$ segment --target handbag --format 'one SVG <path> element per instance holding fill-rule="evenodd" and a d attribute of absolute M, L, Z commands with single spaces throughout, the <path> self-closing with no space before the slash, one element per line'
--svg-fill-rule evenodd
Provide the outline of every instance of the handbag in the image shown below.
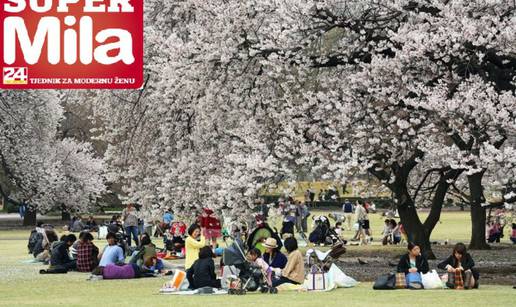
<path fill-rule="evenodd" d="M 464 282 L 462 276 L 462 271 L 460 270 L 456 270 L 455 273 L 455 289 L 461 290 L 464 289 Z"/>
<path fill-rule="evenodd" d="M 407 288 L 407 283 L 405 273 L 401 273 L 396 273 L 396 283 L 395 288 L 398 289 L 403 289 Z"/>
<path fill-rule="evenodd" d="M 307 290 L 310 291 L 322 290 L 326 290 L 326 274 L 322 272 L 313 272 L 315 273 L 310 273 L 308 277 L 309 283 L 308 281 L 308 286 Z"/>
<path fill-rule="evenodd" d="M 418 272 L 411 272 L 406 275 L 407 285 L 408 288 L 411 289 L 422 289 L 423 287 L 421 276 L 422 275 Z"/>
<path fill-rule="evenodd" d="M 378 277 L 373 286 L 373 289 L 378 290 L 391 290 L 395 289 L 396 283 L 396 276 L 393 272 L 388 274 L 382 275 Z"/>
<path fill-rule="evenodd" d="M 443 288 L 443 284 L 436 270 L 431 270 L 433 271 L 423 274 L 421 274 L 422 284 L 425 290 L 426 289 L 438 289 Z"/>

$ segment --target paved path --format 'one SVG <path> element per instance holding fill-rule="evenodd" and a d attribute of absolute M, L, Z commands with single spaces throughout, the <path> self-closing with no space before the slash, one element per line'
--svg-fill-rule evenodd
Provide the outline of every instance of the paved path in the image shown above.
<path fill-rule="evenodd" d="M 19 214 L 15 213 L 1 213 L 0 216 L 0 222 L 5 221 L 22 221 Z M 37 220 L 44 220 L 42 221 L 48 220 L 52 220 L 61 219 L 61 217 L 59 216 L 48 216 L 37 214 Z"/>

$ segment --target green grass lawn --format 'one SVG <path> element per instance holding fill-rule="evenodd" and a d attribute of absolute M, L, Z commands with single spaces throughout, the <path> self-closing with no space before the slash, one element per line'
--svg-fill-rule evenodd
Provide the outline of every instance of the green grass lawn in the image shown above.
<path fill-rule="evenodd" d="M 408 290 L 384 291 L 373 291 L 371 283 L 362 283 L 357 287 L 350 289 L 340 289 L 325 293 L 311 293 L 285 292 L 275 295 L 252 293 L 245 296 L 185 296 L 159 295 L 158 290 L 169 277 L 113 281 L 87 281 L 88 274 L 74 272 L 62 275 L 41 275 L 37 272 L 45 266 L 37 264 L 30 264 L 22 262 L 32 258 L 26 252 L 26 245 L 29 232 L 25 230 L 16 230 L 12 231 L 0 231 L 0 306 L 54 306 L 58 305 L 77 306 L 99 306 L 108 304 L 115 306 L 214 306 L 226 305 L 237 306 L 322 306 L 447 306 L 451 304 L 469 306 L 516 306 L 516 291 L 508 286 L 483 285 L 480 290 L 464 291 L 440 290 L 412 291 Z M 470 233 L 469 216 L 467 212 L 449 212 L 442 215 L 442 223 L 438 224 L 432 236 L 432 240 L 468 241 Z M 374 236 L 378 237 L 383 225 L 383 219 L 378 215 L 370 215 L 371 223 Z M 369 249 L 380 254 L 394 248 L 377 246 L 358 247 L 354 246 L 349 248 L 349 255 L 361 249 Z M 105 242 L 95 242 L 100 248 Z M 346 237 L 350 236 L 351 232 L 346 232 Z"/>
<path fill-rule="evenodd" d="M 465 291 L 437 290 L 413 291 L 409 290 L 373 291 L 370 283 L 363 283 L 353 289 L 339 289 L 327 293 L 285 292 L 275 295 L 252 293 L 245 296 L 185 296 L 159 295 L 158 290 L 167 279 L 163 277 L 157 278 L 113 281 L 86 281 L 88 274 L 74 272 L 62 275 L 39 275 L 38 270 L 44 267 L 36 264 L 27 264 L 21 262 L 29 258 L 25 251 L 25 240 L 0 240 L 0 306 L 100 306 L 108 304 L 114 306 L 219 306 L 223 305 L 236 306 L 287 306 L 353 306 L 445 306 L 453 304 L 469 306 L 515 306 L 515 290 L 507 286 L 483 286 L 478 290 Z"/>

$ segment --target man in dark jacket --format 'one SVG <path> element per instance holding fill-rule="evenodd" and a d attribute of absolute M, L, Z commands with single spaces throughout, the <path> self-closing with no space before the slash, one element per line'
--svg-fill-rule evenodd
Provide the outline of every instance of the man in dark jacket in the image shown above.
<path fill-rule="evenodd" d="M 56 267 L 61 268 L 68 270 L 72 270 L 76 269 L 76 261 L 71 259 L 69 255 L 69 249 L 77 239 L 75 235 L 72 234 L 68 235 L 52 249 L 51 254 L 51 258 L 50 263 L 51 269 Z"/>

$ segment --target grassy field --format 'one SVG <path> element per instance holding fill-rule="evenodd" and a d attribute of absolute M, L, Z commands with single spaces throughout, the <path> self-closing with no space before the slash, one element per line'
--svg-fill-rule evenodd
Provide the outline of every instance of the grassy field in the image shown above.
<path fill-rule="evenodd" d="M 468 291 L 435 290 L 415 291 L 404 290 L 388 291 L 373 291 L 370 283 L 362 283 L 357 287 L 350 289 L 340 289 L 325 293 L 312 293 L 284 292 L 277 295 L 267 295 L 252 293 L 245 296 L 181 296 L 159 295 L 158 290 L 167 279 L 166 277 L 117 281 L 87 281 L 88 274 L 74 272 L 63 275 L 40 275 L 38 272 L 42 265 L 25 263 L 31 257 L 26 254 L 27 230 L 0 231 L 0 306 L 54 306 L 58 305 L 79 306 L 111 305 L 116 306 L 204 306 L 208 305 L 215 306 L 226 304 L 233 306 L 284 306 L 288 304 L 295 306 L 428 306 L 459 304 L 470 306 L 480 306 L 488 304 L 492 306 L 516 306 L 515 290 L 508 286 L 482 286 L 480 290 Z M 469 217 L 464 211 L 444 214 L 432 237 L 433 240 L 467 241 L 470 232 Z M 378 215 L 371 215 L 371 221 L 374 233 L 378 236 L 384 220 Z M 380 254 L 393 247 L 351 247 L 350 252 L 365 248 L 376 250 Z M 105 242 L 96 242 L 101 247 Z"/>

